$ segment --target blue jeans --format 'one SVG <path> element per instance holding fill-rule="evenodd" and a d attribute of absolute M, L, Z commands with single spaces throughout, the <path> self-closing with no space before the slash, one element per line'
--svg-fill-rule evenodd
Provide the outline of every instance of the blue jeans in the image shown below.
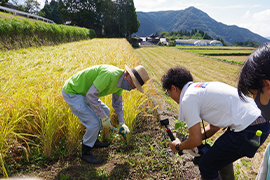
<path fill-rule="evenodd" d="M 81 95 L 71 94 L 67 94 L 62 88 L 62 94 L 64 99 L 68 104 L 73 114 L 77 116 L 80 120 L 82 124 L 86 127 L 86 131 L 83 137 L 83 144 L 90 147 L 93 147 L 98 137 L 99 131 L 103 129 L 101 125 L 101 122 L 99 118 L 94 111 L 90 106 L 85 96 Z M 110 117 L 110 110 L 100 99 L 101 107 L 105 112 L 108 117 Z"/>
<path fill-rule="evenodd" d="M 259 147 L 252 145 L 249 141 L 255 134 L 257 130 L 261 130 L 262 134 L 260 140 L 260 145 L 262 145 L 268 136 L 270 129 L 270 125 L 268 121 L 261 124 L 250 126 L 240 132 L 234 132 L 229 129 L 215 141 L 214 145 L 204 154 L 200 161 L 199 166 L 201 177 L 205 179 L 216 179 L 219 175 L 218 171 L 227 166 L 231 164 L 238 159 L 246 156 L 250 158 L 254 156 L 256 152 Z"/>

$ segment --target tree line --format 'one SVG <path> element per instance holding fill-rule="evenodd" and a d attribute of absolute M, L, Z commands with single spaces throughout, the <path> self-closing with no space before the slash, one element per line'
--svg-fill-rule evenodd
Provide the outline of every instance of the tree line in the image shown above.
<path fill-rule="evenodd" d="M 18 0 L 12 0 L 13 4 L 17 5 L 17 9 L 27 12 L 39 15 L 54 21 L 55 23 L 60 24 L 67 24 L 75 26 L 84 27 L 90 29 L 94 29 L 96 33 L 97 37 L 130 37 L 132 34 L 137 32 L 140 26 L 135 9 L 133 0 L 52 0 L 49 2 L 46 0 L 43 8 L 39 10 L 40 5 L 37 0 L 26 0 L 24 5 L 18 5 Z M 1 0 L 6 2 L 9 0 Z"/>
<path fill-rule="evenodd" d="M 213 38 L 205 32 L 203 30 L 199 30 L 199 31 L 195 28 L 190 31 L 186 30 L 181 30 L 174 32 L 175 31 L 169 32 L 161 32 L 159 35 L 160 37 L 164 37 L 169 40 L 182 39 L 198 39 L 213 40 Z M 218 38 L 215 40 L 221 41 L 224 47 L 226 44 L 222 38 Z M 157 37 L 158 35 L 158 33 L 156 33 Z"/>
<path fill-rule="evenodd" d="M 248 41 L 242 42 L 236 41 L 238 42 L 234 42 L 233 46 L 237 46 L 248 47 L 255 47 L 256 48 L 260 46 L 260 44 L 258 42 L 254 41 Z"/>

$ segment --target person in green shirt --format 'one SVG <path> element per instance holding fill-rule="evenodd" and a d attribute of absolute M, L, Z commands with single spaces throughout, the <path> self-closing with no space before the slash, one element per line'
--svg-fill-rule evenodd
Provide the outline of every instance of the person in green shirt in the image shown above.
<path fill-rule="evenodd" d="M 110 118 L 110 109 L 98 98 L 112 94 L 112 105 L 118 117 L 119 125 L 119 129 L 125 129 L 120 133 L 129 134 L 129 128 L 125 125 L 124 114 L 124 110 L 122 98 L 123 89 L 129 91 L 136 88 L 143 93 L 142 86 L 149 80 L 149 76 L 145 68 L 140 65 L 132 69 L 125 65 L 126 71 L 117 67 L 110 65 L 96 65 L 83 70 L 77 73 L 65 81 L 62 91 L 63 98 L 68 104 L 73 113 L 79 118 L 82 124 L 87 128 L 82 140 L 82 159 L 87 162 L 93 164 L 99 164 L 103 162 L 103 160 L 99 159 L 93 155 L 91 149 L 96 148 L 109 147 L 109 142 L 102 142 L 98 141 L 98 133 L 104 128 L 108 128 L 112 130 L 113 128 Z"/>

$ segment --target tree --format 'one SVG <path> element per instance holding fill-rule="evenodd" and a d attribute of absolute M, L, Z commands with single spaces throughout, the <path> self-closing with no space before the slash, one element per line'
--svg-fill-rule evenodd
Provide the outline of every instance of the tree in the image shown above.
<path fill-rule="evenodd" d="M 65 21 L 71 21 L 71 25 L 76 25 L 81 27 L 85 27 L 90 29 L 94 29 L 97 24 L 99 24 L 100 19 L 99 17 L 100 13 L 98 10 L 99 0 L 60 0 L 59 3 L 59 11 L 64 22 Z"/>
<path fill-rule="evenodd" d="M 0 0 L 0 5 L 5 5 L 8 1 L 9 0 Z"/>
<path fill-rule="evenodd" d="M 220 40 L 223 45 L 223 46 L 227 46 L 227 45 L 222 38 Z"/>
<path fill-rule="evenodd" d="M 133 0 L 127 0 L 127 15 L 128 13 L 127 20 L 127 30 L 126 37 L 130 37 L 131 35 L 132 34 L 138 32 L 138 30 L 140 26 L 140 24 L 137 18 L 136 10 L 134 4 Z"/>
<path fill-rule="evenodd" d="M 17 9 L 21 11 L 27 12 L 33 14 L 37 14 L 37 15 L 39 14 L 40 4 L 37 0 L 26 0 L 23 5 L 18 5 L 17 0 L 15 0 L 11 1 L 17 5 Z"/>
<path fill-rule="evenodd" d="M 238 42 L 234 42 L 233 46 L 237 46 L 250 47 L 255 47 L 255 48 L 259 47 L 259 43 L 255 41 L 248 41 L 242 42 L 236 41 Z"/>
<path fill-rule="evenodd" d="M 38 12 L 40 8 L 40 3 L 36 0 L 27 0 L 25 1 L 25 5 L 24 7 L 26 12 L 28 12 L 34 14 L 38 14 Z"/>
<path fill-rule="evenodd" d="M 140 25 L 139 21 L 137 20 L 137 16 L 134 5 L 133 0 L 115 0 L 117 12 L 117 17 L 119 28 L 119 37 L 130 37 L 131 35 L 132 34 L 138 32 Z"/>
<path fill-rule="evenodd" d="M 202 39 L 202 37 L 200 33 L 198 33 L 194 34 L 191 38 L 192 39 Z"/>
<path fill-rule="evenodd" d="M 161 32 L 160 35 L 160 37 L 165 37 L 166 36 L 166 32 Z"/>
<path fill-rule="evenodd" d="M 102 21 L 104 34 L 102 34 L 106 37 L 118 37 L 118 26 L 117 19 L 116 4 L 110 0 L 105 0 L 102 6 L 103 17 Z"/>
<path fill-rule="evenodd" d="M 199 34 L 200 33 L 203 38 L 204 36 L 204 31 L 203 30 L 199 30 Z"/>
<path fill-rule="evenodd" d="M 49 4 L 47 0 L 45 2 L 45 4 L 43 8 L 39 13 L 39 15 L 40 15 L 53 21 L 58 24 L 62 23 L 60 12 L 58 11 L 59 3 L 57 1 L 53 0 L 51 0 L 51 1 Z"/>
<path fill-rule="evenodd" d="M 192 28 L 191 34 L 190 32 L 190 36 L 192 36 L 196 33 L 195 32 Z"/>
<path fill-rule="evenodd" d="M 204 39 L 211 39 L 211 35 L 210 37 L 207 33 L 208 32 L 204 33 L 203 38 Z"/>

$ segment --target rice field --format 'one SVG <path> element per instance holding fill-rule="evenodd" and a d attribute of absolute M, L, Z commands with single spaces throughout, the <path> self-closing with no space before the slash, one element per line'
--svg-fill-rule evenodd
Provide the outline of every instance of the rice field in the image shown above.
<path fill-rule="evenodd" d="M 245 62 L 249 56 L 211 56 L 211 57 L 219 59 L 224 59 L 232 61 L 241 62 Z"/>
<path fill-rule="evenodd" d="M 177 49 L 164 47 L 153 47 L 139 48 L 134 50 L 125 39 L 93 39 L 83 41 L 64 44 L 56 46 L 24 49 L 8 51 L 1 51 L 0 56 L 0 70 L 1 74 L 0 85 L 0 132 L 3 136 L 0 136 L 0 169 L 4 177 L 8 177 L 5 161 L 6 156 L 11 156 L 10 151 L 19 147 L 25 152 L 26 156 L 31 155 L 31 147 L 38 147 L 40 151 L 48 157 L 52 156 L 59 146 L 59 142 L 63 143 L 67 150 L 67 154 L 72 154 L 80 142 L 84 129 L 77 118 L 72 113 L 62 97 L 61 92 L 64 81 L 77 72 L 90 66 L 100 64 L 110 64 L 124 69 L 125 64 L 132 68 L 142 63 L 147 68 L 152 80 L 144 88 L 146 93 L 142 94 L 137 91 L 128 92 L 124 91 L 123 97 L 126 123 L 129 127 L 131 131 L 134 125 L 134 120 L 139 113 L 144 111 L 145 105 L 155 109 L 149 97 L 156 93 L 152 88 L 153 82 L 160 88 L 160 78 L 170 67 L 183 66 L 190 70 L 193 75 L 195 82 L 204 81 L 220 81 L 236 87 L 237 77 L 241 66 L 209 58 L 196 55 L 192 53 Z M 144 174 L 146 166 L 159 170 L 165 167 L 157 157 L 155 149 L 150 148 L 152 155 L 146 156 L 140 152 L 139 153 L 141 160 L 134 159 L 126 161 Z M 108 96 L 101 99 L 112 110 L 111 102 L 111 98 Z M 111 117 L 114 125 L 117 126 L 117 120 L 113 111 Z M 102 170 L 104 164 L 97 172 L 104 175 L 108 172 Z M 168 171 L 181 173 L 179 168 Z M 239 165 L 239 171 L 242 170 L 243 165 Z M 132 134 L 126 138 L 130 139 Z M 153 165 L 154 160 L 158 161 Z M 141 147 L 147 149 L 148 147 Z"/>
<path fill-rule="evenodd" d="M 239 71 L 241 67 L 238 65 L 227 63 L 209 58 L 195 55 L 188 52 L 183 51 L 176 49 L 169 48 L 163 47 L 150 47 L 137 49 L 135 51 L 143 62 L 147 64 L 148 67 L 151 71 L 157 80 L 160 81 L 161 76 L 171 67 L 179 66 L 183 66 L 190 70 L 193 75 L 195 82 L 202 81 L 220 81 L 231 85 L 236 87 L 236 82 Z"/>
<path fill-rule="evenodd" d="M 30 153 L 31 146 L 38 146 L 46 157 L 51 157 L 57 145 L 60 141 L 65 141 L 64 143 L 70 154 L 77 147 L 84 129 L 80 124 L 80 121 L 73 115 L 68 106 L 62 98 L 61 91 L 65 81 L 71 76 L 77 72 L 93 65 L 102 64 L 110 64 L 118 67 L 124 69 L 125 64 L 132 68 L 140 64 L 140 60 L 133 51 L 133 49 L 125 39 L 95 39 L 65 44 L 57 46 L 23 49 L 11 51 L 1 51 L 0 56 L 0 71 L 1 75 L 0 82 L 0 118 L 0 160 L 1 170 L 4 176 L 8 176 L 5 164 L 5 158 L 10 150 L 21 146 L 27 155 Z M 141 109 L 137 108 L 143 103 L 147 103 L 148 88 L 144 90 L 147 92 L 143 94 L 138 91 L 126 92 L 125 90 L 123 94 L 123 99 L 125 107 L 125 120 L 131 131 L 133 127 L 133 121 Z M 105 97 L 100 99 L 111 108 L 111 98 Z M 118 121 L 113 116 L 113 110 L 111 114 L 114 125 L 118 127 Z"/>
<path fill-rule="evenodd" d="M 215 47 L 192 47 L 176 46 L 175 48 L 180 50 L 196 54 L 198 55 L 216 59 L 219 60 L 231 63 L 240 64 L 240 65 L 244 63 L 249 56 L 255 49 L 256 48 L 248 47 L 231 47 L 233 46 Z"/>

